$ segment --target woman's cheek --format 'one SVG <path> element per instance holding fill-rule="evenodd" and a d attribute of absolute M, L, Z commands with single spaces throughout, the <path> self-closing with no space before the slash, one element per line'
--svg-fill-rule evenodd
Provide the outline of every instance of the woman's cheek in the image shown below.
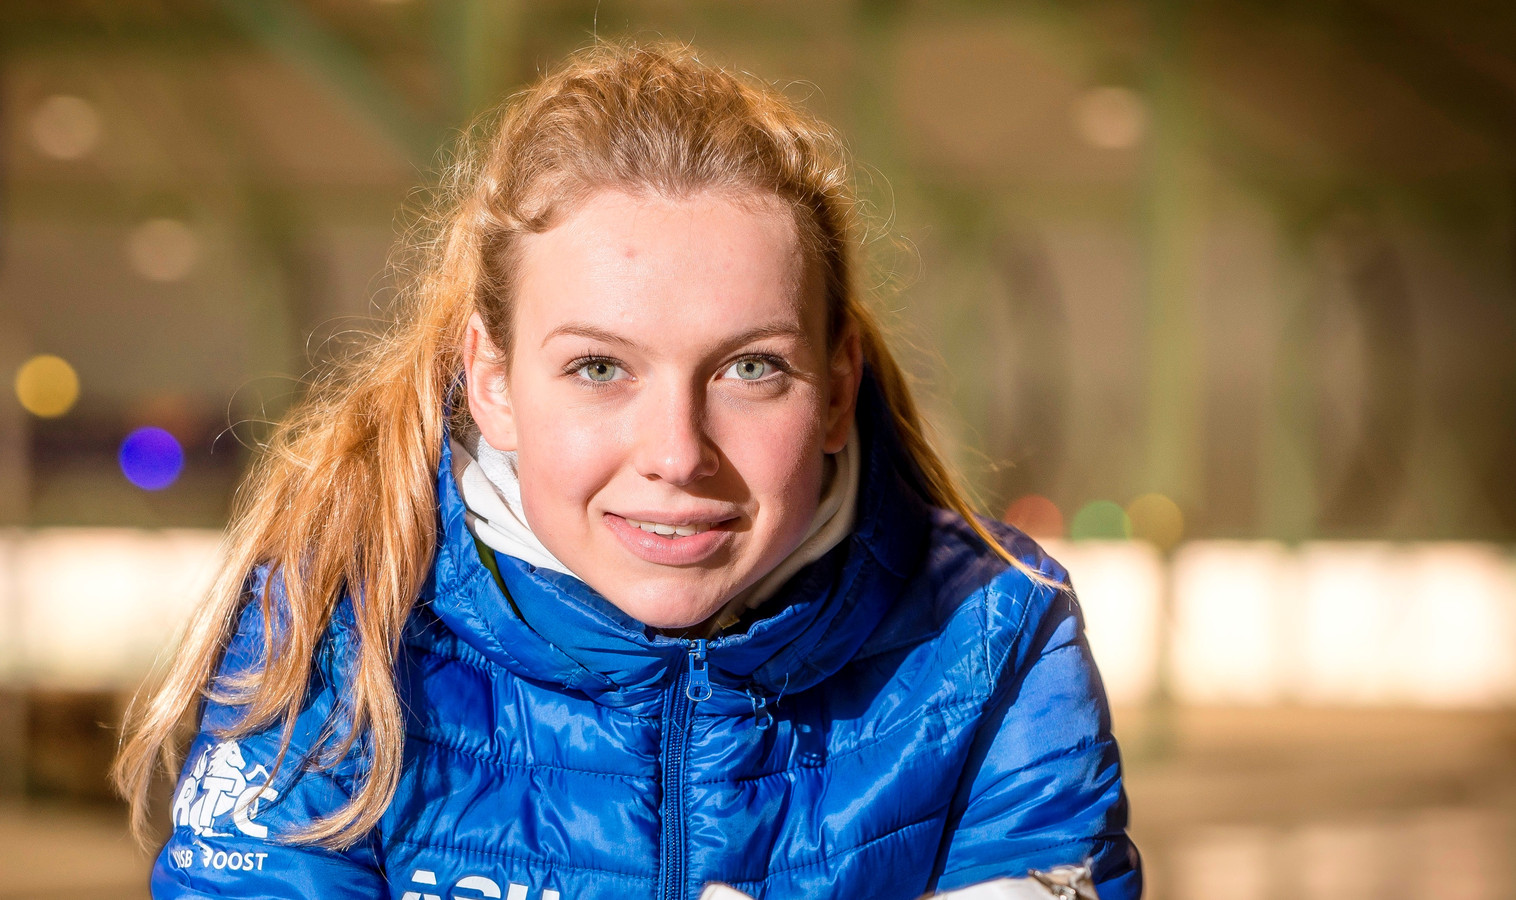
<path fill-rule="evenodd" d="M 545 445 L 542 462 L 544 468 L 559 486 L 558 490 L 576 495 L 591 492 L 588 486 L 601 484 L 617 467 L 614 436 L 605 429 L 596 429 L 592 423 L 577 427 L 565 426 Z"/>
<path fill-rule="evenodd" d="M 808 405 L 797 409 L 787 409 L 768 415 L 735 416 L 727 440 L 722 442 L 725 454 L 739 470 L 750 487 L 757 489 L 760 484 L 769 488 L 768 493 L 803 494 L 809 491 L 811 483 L 819 481 L 822 437 L 822 427 L 817 410 Z"/>
<path fill-rule="evenodd" d="M 616 469 L 620 430 L 616 416 L 603 410 L 566 405 L 538 407 L 521 436 L 521 449 L 518 460 L 523 483 L 531 479 L 534 486 L 547 490 L 533 493 L 584 499 Z"/>

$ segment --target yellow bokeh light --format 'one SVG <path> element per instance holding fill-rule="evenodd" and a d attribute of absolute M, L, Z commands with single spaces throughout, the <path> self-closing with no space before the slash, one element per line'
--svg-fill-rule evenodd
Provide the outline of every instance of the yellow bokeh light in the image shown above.
<path fill-rule="evenodd" d="M 1167 550 L 1177 545 L 1183 535 L 1183 515 L 1178 505 L 1168 497 L 1158 493 L 1150 493 L 1138 497 L 1127 506 L 1127 514 L 1131 523 L 1133 537 L 1151 542 L 1161 549 Z"/>
<path fill-rule="evenodd" d="M 34 415 L 44 418 L 52 418 L 64 415 L 73 407 L 79 396 L 79 382 L 76 372 L 68 362 L 57 356 L 44 354 L 32 357 L 18 369 L 15 379 L 15 392 L 22 407 Z"/>

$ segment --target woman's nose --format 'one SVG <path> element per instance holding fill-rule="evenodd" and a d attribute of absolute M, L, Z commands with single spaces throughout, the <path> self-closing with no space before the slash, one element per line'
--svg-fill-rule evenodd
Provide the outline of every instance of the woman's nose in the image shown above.
<path fill-rule="evenodd" d="M 719 456 L 706 428 L 703 405 L 697 391 L 687 390 L 661 392 L 644 398 L 646 405 L 638 422 L 636 469 L 642 476 L 684 486 L 715 473 L 719 464 Z"/>

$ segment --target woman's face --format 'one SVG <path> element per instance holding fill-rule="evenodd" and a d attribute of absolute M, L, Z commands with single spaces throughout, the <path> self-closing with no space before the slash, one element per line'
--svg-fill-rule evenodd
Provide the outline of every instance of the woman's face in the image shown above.
<path fill-rule="evenodd" d="M 513 345 L 502 367 L 477 316 L 471 323 L 465 350 L 470 408 L 487 442 L 501 450 L 516 450 L 526 518 L 545 547 L 620 609 L 650 626 L 675 630 L 698 625 L 779 563 L 804 538 L 820 499 L 824 454 L 840 451 L 848 435 L 861 369 L 858 339 L 852 332 L 828 349 L 822 277 L 802 251 L 791 214 L 776 198 L 709 192 L 678 200 L 608 191 L 594 195 L 552 230 L 523 238 L 515 302 Z"/>

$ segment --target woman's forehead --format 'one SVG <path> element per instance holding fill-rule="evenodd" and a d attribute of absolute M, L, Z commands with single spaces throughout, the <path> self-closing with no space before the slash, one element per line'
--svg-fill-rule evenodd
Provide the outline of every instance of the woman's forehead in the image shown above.
<path fill-rule="evenodd" d="M 706 339 L 748 331 L 795 332 L 799 338 L 824 341 L 825 315 L 821 280 L 803 251 L 792 214 L 781 200 L 761 195 L 706 192 L 678 198 L 605 191 L 588 198 L 552 229 L 524 238 L 515 295 L 516 341 L 533 344 L 572 331 L 621 334 L 640 343 Z"/>

